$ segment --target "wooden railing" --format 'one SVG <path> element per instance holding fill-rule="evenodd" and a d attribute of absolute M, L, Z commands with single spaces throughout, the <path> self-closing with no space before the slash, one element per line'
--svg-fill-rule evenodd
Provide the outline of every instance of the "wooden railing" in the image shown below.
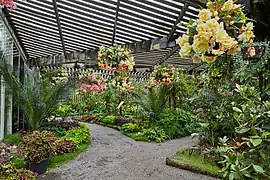
<path fill-rule="evenodd" d="M 42 69 L 51 70 L 55 69 L 56 70 L 63 70 L 67 73 L 69 78 L 79 78 L 80 74 L 81 75 L 89 69 L 79 69 L 63 67 L 55 67 L 45 66 L 41 66 L 37 68 Z M 134 81 L 148 81 L 151 73 L 149 72 L 127 72 L 128 76 Z M 115 73 L 110 71 L 104 70 L 94 70 L 95 73 L 100 75 L 105 79 L 111 79 L 114 77 Z"/>

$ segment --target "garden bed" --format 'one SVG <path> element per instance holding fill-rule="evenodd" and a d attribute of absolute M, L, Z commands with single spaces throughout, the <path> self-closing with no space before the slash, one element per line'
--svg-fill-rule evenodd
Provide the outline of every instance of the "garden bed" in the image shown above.
<path fill-rule="evenodd" d="M 90 139 L 90 129 L 84 124 L 79 123 L 76 127 L 72 127 L 68 130 L 65 131 L 65 135 L 60 135 L 57 133 L 60 127 L 57 129 L 51 129 L 51 131 L 55 133 L 55 139 L 52 145 L 54 150 L 54 154 L 49 158 L 48 170 L 51 170 L 69 162 L 71 160 L 77 157 L 77 156 L 88 148 L 91 142 Z M 28 164 L 27 159 L 24 158 L 26 152 L 23 147 L 24 142 L 22 137 L 26 137 L 29 133 L 25 134 L 6 135 L 1 145 L 5 145 L 4 154 L 1 159 L 3 160 L 3 167 L 8 168 L 7 171 L 18 173 L 16 176 L 12 176 L 12 173 L 1 172 L 4 177 L 9 178 L 16 178 L 27 177 L 24 175 L 22 175 L 20 170 L 25 171 L 22 169 L 28 169 Z M 52 126 L 46 126 L 47 130 Z M 34 131 L 34 133 L 38 131 Z M 42 131 L 47 132 L 49 131 Z M 11 164 L 7 165 L 4 164 Z"/>
<path fill-rule="evenodd" d="M 166 159 L 166 164 L 170 166 L 176 167 L 182 169 L 189 170 L 194 172 L 199 173 L 210 176 L 220 178 L 222 178 L 222 174 L 218 171 L 222 170 L 220 168 L 209 163 L 205 161 L 204 160 L 198 153 L 194 152 L 191 153 L 189 150 L 181 150 L 183 151 L 178 151 L 174 156 L 167 158 Z"/>

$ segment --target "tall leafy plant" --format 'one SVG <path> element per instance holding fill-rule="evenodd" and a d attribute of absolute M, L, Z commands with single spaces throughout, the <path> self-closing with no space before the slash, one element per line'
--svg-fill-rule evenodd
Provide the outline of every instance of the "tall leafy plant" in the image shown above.
<path fill-rule="evenodd" d="M 169 96 L 168 93 L 170 91 L 171 87 L 170 85 L 162 85 L 158 86 L 154 86 L 150 88 L 149 87 L 147 92 L 146 90 L 145 93 L 140 97 L 138 102 L 145 112 L 149 114 L 151 120 L 157 119 L 164 110 L 166 107 Z"/>
<path fill-rule="evenodd" d="M 26 69 L 25 74 L 25 78 L 24 82 L 20 82 L 18 78 L 13 74 L 11 70 L 11 66 L 6 62 L 3 57 L 0 61 L 0 76 L 2 76 L 7 86 L 8 93 L 10 93 L 13 95 L 15 103 L 17 103 L 23 112 L 27 119 L 30 130 L 33 131 L 38 129 L 42 121 L 50 116 L 52 110 L 56 108 L 57 104 L 61 98 L 65 95 L 69 82 L 65 81 L 55 85 L 56 86 L 43 86 L 39 79 L 39 75 L 37 71 L 29 69 Z"/>

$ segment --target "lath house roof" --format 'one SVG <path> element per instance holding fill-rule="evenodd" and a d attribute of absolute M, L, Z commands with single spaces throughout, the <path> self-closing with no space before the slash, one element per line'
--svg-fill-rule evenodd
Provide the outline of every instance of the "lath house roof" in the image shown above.
<path fill-rule="evenodd" d="M 138 65 L 152 66 L 155 64 L 162 63 L 180 65 L 190 65 L 192 61 L 181 59 L 178 55 L 178 51 L 179 47 L 174 43 L 167 45 L 177 37 L 187 31 L 185 26 L 190 19 L 196 19 L 198 12 L 198 3 L 194 0 L 29 0 L 25 1 L 21 0 L 16 0 L 17 9 L 6 15 L 27 56 L 34 59 L 63 54 L 66 58 L 69 53 L 94 49 L 98 49 L 101 45 L 107 46 L 119 44 L 132 44 L 165 37 L 166 41 L 166 45 L 156 49 L 151 46 L 147 47 L 142 51 L 134 51 L 135 55 L 135 63 Z"/>

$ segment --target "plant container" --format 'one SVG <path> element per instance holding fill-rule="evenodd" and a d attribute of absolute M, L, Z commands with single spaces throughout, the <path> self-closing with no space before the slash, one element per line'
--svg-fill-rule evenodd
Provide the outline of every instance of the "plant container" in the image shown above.
<path fill-rule="evenodd" d="M 46 159 L 44 160 L 39 163 L 38 164 L 29 162 L 29 170 L 31 170 L 33 172 L 37 173 L 38 175 L 43 174 L 47 171 L 49 161 L 47 160 L 49 159 Z"/>

